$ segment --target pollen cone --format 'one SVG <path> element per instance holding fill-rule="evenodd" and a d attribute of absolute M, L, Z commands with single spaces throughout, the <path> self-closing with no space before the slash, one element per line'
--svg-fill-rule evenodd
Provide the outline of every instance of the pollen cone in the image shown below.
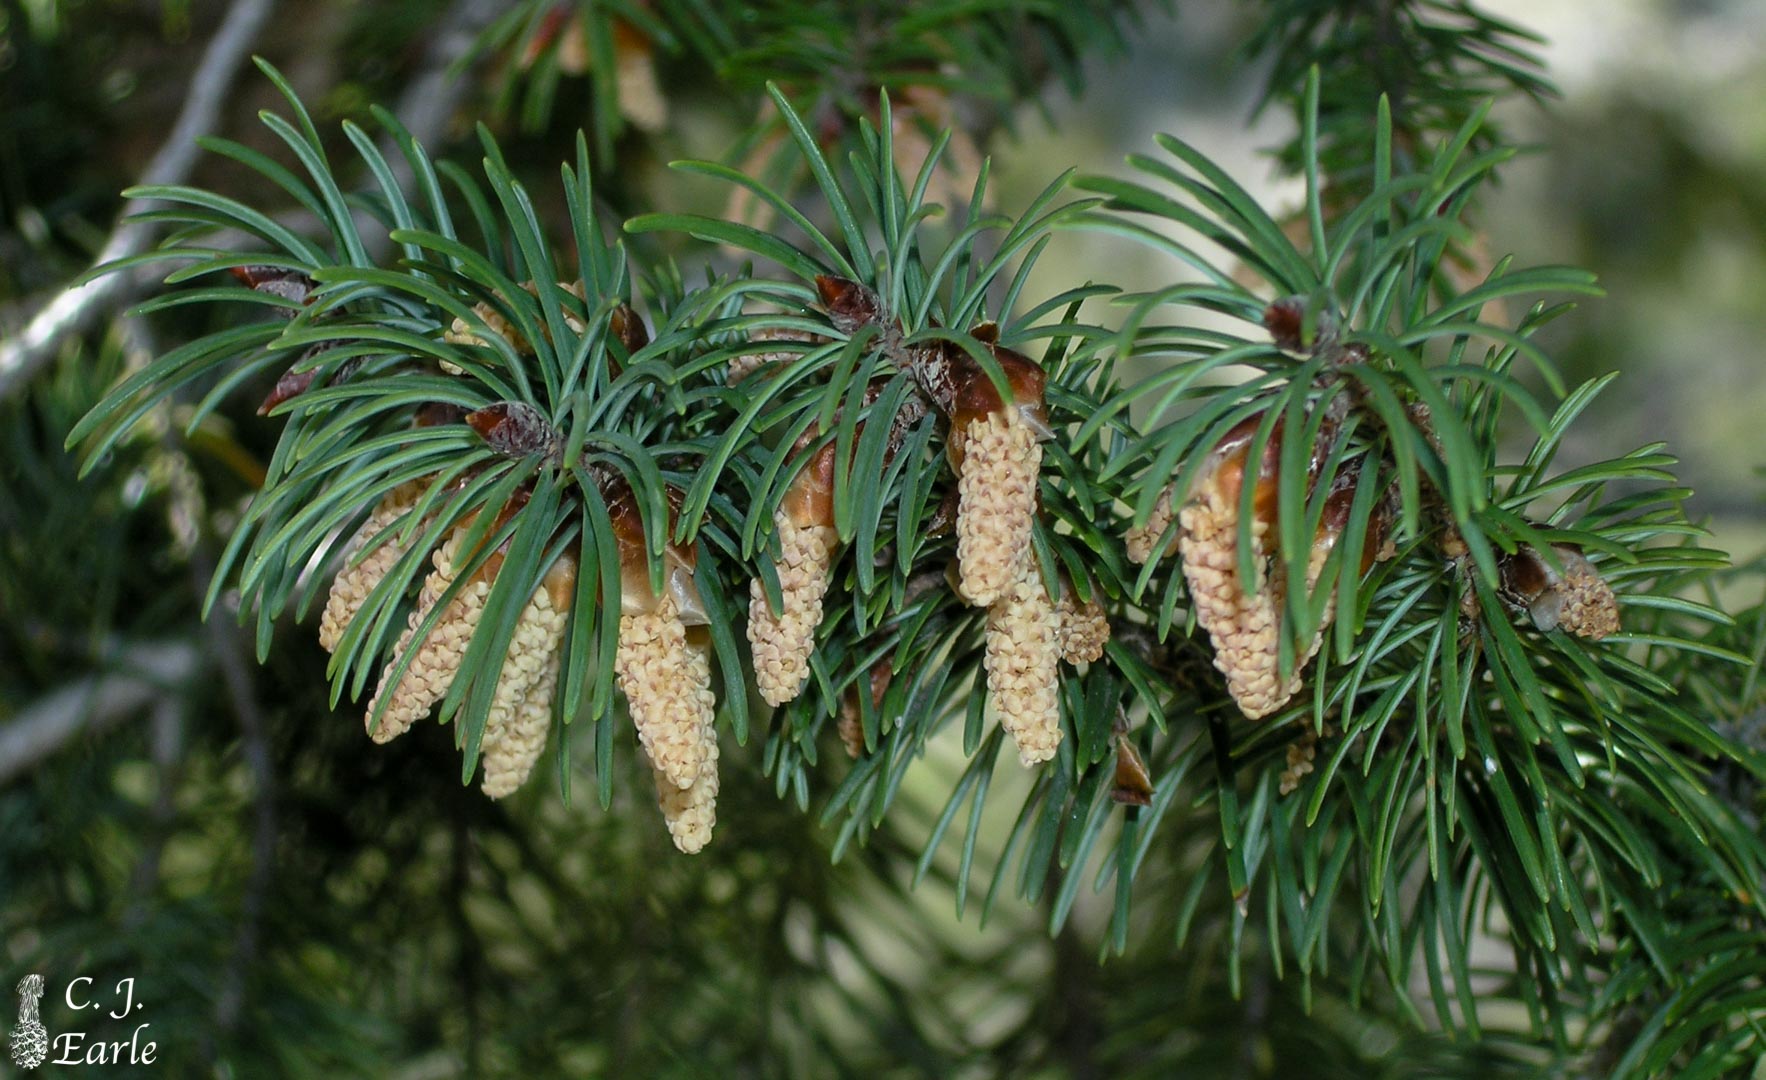
<path fill-rule="evenodd" d="M 369 594 L 410 546 L 392 537 L 357 561 L 359 552 L 412 508 L 425 490 L 423 481 L 414 481 L 395 488 L 384 497 L 346 545 L 343 566 L 334 579 L 320 623 L 319 642 L 327 652 L 333 652 Z"/>

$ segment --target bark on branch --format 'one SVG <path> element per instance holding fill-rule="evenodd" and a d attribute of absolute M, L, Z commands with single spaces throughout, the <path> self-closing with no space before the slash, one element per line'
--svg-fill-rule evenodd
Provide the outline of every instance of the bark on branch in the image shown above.
<path fill-rule="evenodd" d="M 187 179 L 199 154 L 196 138 L 214 130 L 240 66 L 275 7 L 274 0 L 235 0 L 199 61 L 182 108 L 168 136 L 141 175 L 140 185 L 177 184 Z M 131 301 L 143 284 L 140 272 L 107 274 L 84 284 L 70 285 L 48 302 L 14 337 L 0 343 L 0 399 L 6 399 L 54 357 L 64 339 L 89 327 L 99 316 Z M 135 200 L 123 206 L 121 217 L 94 262 L 97 266 L 143 252 L 152 241 L 152 226 L 128 218 L 152 207 L 147 201 Z"/>

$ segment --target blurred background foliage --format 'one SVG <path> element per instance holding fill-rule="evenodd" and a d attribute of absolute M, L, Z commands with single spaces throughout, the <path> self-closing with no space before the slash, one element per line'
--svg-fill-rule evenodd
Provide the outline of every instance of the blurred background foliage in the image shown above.
<path fill-rule="evenodd" d="M 236 409 L 207 420 L 190 441 L 171 437 L 177 408 L 78 484 L 65 432 L 162 335 L 202 333 L 205 316 L 176 314 L 69 338 L 44 370 L 0 401 L 0 976 L 134 978 L 166 1072 L 236 1076 L 726 1075 L 1129 1076 L 1537 1076 L 1554 1052 L 1526 1038 L 1521 1004 L 1474 1045 L 1412 1024 L 1399 1003 L 1281 979 L 1250 945 L 1241 980 L 1209 942 L 1176 943 L 1190 844 L 1163 844 L 1146 870 L 1129 954 L 1097 963 L 1109 901 L 1087 896 L 1052 940 L 1046 908 L 1007 900 L 958 923 L 945 859 L 911 892 L 915 859 L 964 762 L 952 751 L 911 772 L 901 811 L 865 846 L 830 866 L 831 831 L 776 797 L 754 767 L 727 769 L 718 843 L 697 861 L 674 857 L 640 782 L 626 782 L 606 814 L 541 782 L 498 805 L 459 785 L 455 753 L 438 739 L 374 748 L 326 704 L 324 653 L 295 633 L 260 668 L 229 619 L 196 620 L 216 544 L 252 491 L 279 424 Z M 1720 547 L 1745 555 L 1766 545 L 1760 472 L 1766 391 L 1757 360 L 1766 325 L 1766 9 L 1747 0 L 1501 3 L 1486 8 L 1537 30 L 1561 99 L 1503 105 L 1505 134 L 1533 146 L 1482 205 L 1490 250 L 1597 268 L 1609 293 L 1541 332 L 1571 382 L 1616 369 L 1627 373 L 1573 433 L 1565 465 L 1651 437 L 1669 440 Z M 323 0 L 277 8 L 256 48 L 291 77 L 329 139 L 431 67 L 438 27 L 491 28 L 452 68 L 465 91 L 431 148 L 476 158 L 470 123 L 485 120 L 542 192 L 582 126 L 603 146 L 600 194 L 623 214 L 655 206 L 722 213 L 723 192 L 665 170 L 667 160 L 695 155 L 766 167 L 770 142 L 752 74 L 772 61 L 734 49 L 704 4 L 679 4 L 647 29 L 670 119 L 650 129 L 540 41 L 551 5 L 394 0 Z M 1063 166 L 1113 173 L 1158 130 L 1180 132 L 1278 206 L 1300 204 L 1274 156 L 1294 135 L 1290 112 L 1256 109 L 1273 56 L 1247 53 L 1274 4 L 1091 5 L 1033 7 L 1047 19 L 965 23 L 976 65 L 918 100 L 922 121 L 955 123 L 994 157 L 1000 202 L 1019 206 Z M 13 333 L 51 292 L 92 263 L 129 186 L 156 152 L 224 5 L 206 0 L 0 0 L 0 340 Z M 830 138 L 873 108 L 878 86 L 927 85 L 950 31 L 936 25 L 849 63 L 795 71 Z M 1100 265 L 1126 290 L 1159 287 L 1164 264 L 1090 234 L 1060 233 L 1041 269 Z M 275 103 L 267 82 L 243 77 L 228 96 L 219 131 L 267 150 L 253 113 Z M 210 156 L 189 180 L 250 201 L 254 176 Z M 799 23 L 798 54 L 815 56 L 817 27 L 843 9 L 827 4 Z M 1515 996 L 1500 949 L 1485 958 L 1492 998 Z M 50 1031 L 77 1030 L 79 1017 L 53 998 L 44 1004 Z M 979 859 L 997 857 L 1010 817 L 987 823 Z M 753 18 L 782 20 L 816 5 L 755 4 Z M 1757 609 L 1744 613 L 1735 649 L 1758 648 Z M 1733 606 L 1759 603 L 1759 576 L 1741 576 Z M 541 109 L 532 97 L 535 65 L 552 84 Z"/>

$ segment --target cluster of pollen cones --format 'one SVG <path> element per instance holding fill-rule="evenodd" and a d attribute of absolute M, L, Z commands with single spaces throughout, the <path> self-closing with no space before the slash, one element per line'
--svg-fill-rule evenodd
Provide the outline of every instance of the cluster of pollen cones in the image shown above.
<path fill-rule="evenodd" d="M 1125 534 L 1127 556 L 1138 564 L 1178 552 L 1197 621 L 1214 645 L 1214 666 L 1224 675 L 1229 694 L 1246 718 L 1259 719 L 1280 710 L 1299 690 L 1306 665 L 1316 655 L 1335 616 L 1335 591 L 1328 595 L 1311 639 L 1297 646 L 1288 671 L 1281 670 L 1281 641 L 1291 585 L 1285 566 L 1275 555 L 1276 506 L 1283 431 L 1282 421 L 1276 421 L 1256 463 L 1249 460 L 1264 418 L 1260 413 L 1233 427 L 1203 462 L 1188 497 L 1176 506 L 1169 490 L 1161 497 L 1148 523 Z M 1306 554 L 1302 585 L 1308 596 L 1316 589 L 1329 557 L 1344 532 L 1366 456 L 1347 459 L 1324 492 L 1323 511 Z M 1388 517 L 1382 504 L 1370 519 L 1358 574 L 1394 552 L 1387 537 Z M 1306 463 L 1305 494 L 1309 502 L 1315 495 L 1326 451 L 1335 436 L 1336 422 L 1327 417 Z M 1249 538 L 1252 578 L 1246 581 L 1240 544 Z M 1245 528 L 1246 485 L 1251 485 L 1249 529 Z M 1175 521 L 1176 535 L 1159 548 Z"/>
<path fill-rule="evenodd" d="M 1098 659 L 1110 630 L 1095 597 L 1081 604 L 1064 585 L 1055 597 L 1047 590 L 1032 549 L 1043 441 L 1051 436 L 1044 402 L 1045 374 L 1031 359 L 997 344 L 997 330 L 985 323 L 970 333 L 1006 374 L 1006 395 L 964 349 L 940 342 L 914 351 L 913 368 L 921 393 L 895 418 L 886 446 L 891 457 L 930 403 L 949 420 L 946 452 L 957 478 L 955 590 L 966 603 L 987 609 L 984 663 L 990 710 L 1015 742 L 1024 765 L 1033 766 L 1053 757 L 1061 739 L 1058 666 L 1063 658 L 1076 664 Z M 776 607 L 763 578 L 751 582 L 748 632 L 759 693 L 772 706 L 787 704 L 803 692 L 840 546 L 834 515 L 835 446 L 801 454 L 801 464 L 773 518 L 777 554 L 772 564 L 780 591 Z M 874 295 L 845 279 L 821 278 L 817 284 L 835 327 L 849 332 L 882 318 Z M 792 351 L 762 351 L 732 361 L 729 380 L 735 382 L 798 355 Z M 843 706 L 841 738 L 854 757 L 863 750 L 854 709 Z M 771 340 L 800 341 L 804 336 L 786 331 Z M 802 451 L 816 440 L 813 429 L 799 444 Z M 873 698 L 881 703 L 880 682 L 873 675 Z"/>
<path fill-rule="evenodd" d="M 1201 464 L 1193 487 L 1180 504 L 1169 489 L 1161 496 L 1148 522 L 1125 534 L 1126 554 L 1137 564 L 1178 553 L 1196 618 L 1214 646 L 1214 666 L 1224 675 L 1229 693 L 1246 718 L 1259 719 L 1280 710 L 1300 688 L 1304 668 L 1316 654 L 1335 615 L 1335 590 L 1325 597 L 1316 629 L 1308 641 L 1296 644 L 1289 671 L 1283 672 L 1280 660 L 1283 621 L 1288 612 L 1289 572 L 1276 554 L 1277 504 L 1283 425 L 1277 418 L 1256 462 L 1249 459 L 1265 417 L 1259 413 L 1232 428 Z M 1503 599 L 1529 611 L 1540 630 L 1560 629 L 1595 640 L 1618 629 L 1618 607 L 1612 591 L 1577 548 L 1559 544 L 1548 557 L 1527 546 L 1501 562 Z M 1357 486 L 1365 481 L 1366 455 L 1347 459 L 1321 493 L 1319 476 L 1338 421 L 1326 416 L 1306 465 L 1304 493 L 1308 503 L 1322 493 L 1322 512 L 1306 555 L 1303 586 L 1310 597 L 1347 525 Z M 1341 571 L 1365 575 L 1375 562 L 1392 557 L 1390 493 L 1377 501 L 1368 521 L 1359 565 Z M 1291 760 L 1289 791 L 1310 766 Z M 1248 581 L 1242 575 L 1247 562 L 1254 572 Z M 1251 517 L 1247 528 L 1242 516 L 1248 506 Z M 1249 560 L 1240 547 L 1249 540 Z"/>
<path fill-rule="evenodd" d="M 614 488 L 608 500 L 625 572 L 621 581 L 619 640 L 613 668 L 653 772 L 660 806 L 675 846 L 691 854 L 706 845 L 715 822 L 718 753 L 704 613 L 693 582 L 691 550 L 668 549 L 664 587 L 660 594 L 651 589 L 641 521 L 629 489 Z M 500 550 L 479 561 L 465 546 L 475 519 L 470 515 L 453 526 L 431 556 L 432 566 L 367 711 L 368 735 L 383 743 L 409 730 L 447 696 L 471 642 L 504 559 Z M 500 799 L 523 786 L 543 751 L 552 722 L 569 614 L 576 590 L 577 555 L 565 550 L 551 564 L 521 610 L 497 677 L 480 747 L 484 794 Z M 371 592 L 408 551 L 417 528 L 406 528 L 428 482 L 416 481 L 394 489 L 382 499 L 346 546 L 344 564 L 334 580 L 320 623 L 320 643 L 335 652 Z"/>

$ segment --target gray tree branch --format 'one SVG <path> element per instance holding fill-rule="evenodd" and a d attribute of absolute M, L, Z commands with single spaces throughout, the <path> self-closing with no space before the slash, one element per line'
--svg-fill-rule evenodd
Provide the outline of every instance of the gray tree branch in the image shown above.
<path fill-rule="evenodd" d="M 0 786 L 31 769 L 81 732 L 106 729 L 164 697 L 168 688 L 186 684 L 199 667 L 200 657 L 196 645 L 185 641 L 139 643 L 124 648 L 104 670 L 78 679 L 42 697 L 0 728 Z"/>
<path fill-rule="evenodd" d="M 189 176 L 198 155 L 197 138 L 215 128 L 241 64 L 275 8 L 274 0 L 235 0 L 204 52 L 191 79 L 189 92 L 171 131 L 141 175 L 140 185 L 180 184 Z M 0 343 L 0 400 L 9 396 L 54 357 L 63 340 L 85 329 L 100 315 L 130 301 L 141 287 L 142 274 L 114 273 L 65 288 L 36 313 L 16 336 Z M 151 208 L 151 203 L 137 199 L 123 206 L 119 221 L 93 262 L 97 266 L 143 252 L 152 241 L 152 226 L 128 218 Z"/>
<path fill-rule="evenodd" d="M 221 109 L 243 61 L 274 7 L 274 0 L 237 0 L 206 50 L 191 83 L 190 92 L 171 132 L 138 181 L 143 186 L 181 183 L 188 178 L 200 151 L 195 139 L 216 128 Z M 43 306 L 13 338 L 0 342 L 0 400 L 12 395 L 53 358 L 64 341 L 137 298 L 157 276 L 146 267 L 68 286 Z M 432 143 L 443 135 L 470 82 L 452 69 L 469 54 L 477 35 L 499 12 L 498 0 L 456 0 L 432 35 L 420 70 L 407 86 L 393 110 L 419 143 Z M 134 200 L 123 207 L 119 221 L 93 263 L 97 266 L 146 251 L 154 238 L 152 225 L 127 220 L 152 206 L 151 201 Z M 409 167 L 385 140 L 382 147 L 401 186 L 408 187 L 412 180 Z M 370 254 L 378 257 L 388 245 L 384 237 L 369 237 Z"/>

